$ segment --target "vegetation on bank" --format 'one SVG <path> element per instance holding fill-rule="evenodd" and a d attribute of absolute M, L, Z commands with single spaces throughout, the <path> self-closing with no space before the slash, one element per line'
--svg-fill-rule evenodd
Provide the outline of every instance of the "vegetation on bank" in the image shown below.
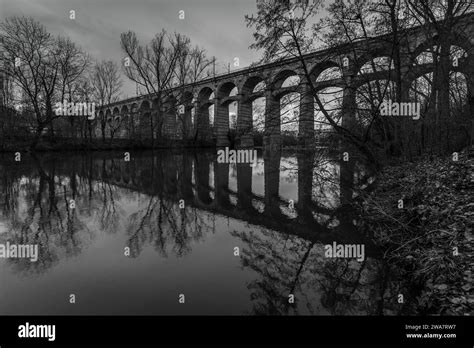
<path fill-rule="evenodd" d="M 395 278 L 402 280 L 401 288 L 406 290 L 404 303 L 401 307 L 401 314 L 452 315 L 465 315 L 473 312 L 474 304 L 472 292 L 474 261 L 474 240 L 472 235 L 474 224 L 474 157 L 471 149 L 461 152 L 457 162 L 451 157 L 428 157 L 415 162 L 387 166 L 381 171 L 375 189 L 364 196 L 358 207 L 361 213 L 361 228 L 370 234 L 374 240 L 384 251 L 384 257 L 391 275 Z M 400 199 L 403 200 L 403 208 L 399 208 Z"/>

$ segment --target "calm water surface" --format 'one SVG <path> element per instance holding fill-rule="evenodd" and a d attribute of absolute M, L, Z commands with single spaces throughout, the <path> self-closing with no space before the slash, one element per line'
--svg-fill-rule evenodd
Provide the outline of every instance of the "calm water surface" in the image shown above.
<path fill-rule="evenodd" d="M 23 259 L 0 259 L 0 314 L 105 314 L 296 314 L 341 315 L 390 313 L 383 281 L 383 268 L 378 251 L 357 227 L 357 218 L 346 204 L 355 197 L 350 187 L 364 183 L 364 174 L 358 165 L 341 162 L 324 153 L 308 154 L 285 153 L 269 156 L 259 154 L 257 167 L 246 164 L 218 164 L 216 152 L 178 153 L 160 151 L 156 152 L 132 152 L 131 162 L 124 162 L 123 153 L 43 154 L 33 157 L 24 155 L 21 162 L 13 162 L 13 155 L 2 155 L 0 162 L 0 243 L 39 244 L 39 259 L 36 263 Z M 324 257 L 324 244 L 340 243 L 365 244 L 365 259 L 362 263 L 352 259 L 333 259 Z M 69 294 L 76 295 L 76 304 L 69 304 Z M 185 305 L 178 302 L 179 294 L 185 294 Z M 290 294 L 296 296 L 294 305 L 287 302 Z M 70 199 L 75 201 L 75 210 L 70 207 Z M 237 246 L 240 256 L 233 255 Z"/>

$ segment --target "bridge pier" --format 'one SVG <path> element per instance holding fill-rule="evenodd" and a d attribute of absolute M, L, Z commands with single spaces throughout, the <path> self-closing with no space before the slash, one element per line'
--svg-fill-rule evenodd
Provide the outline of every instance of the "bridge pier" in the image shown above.
<path fill-rule="evenodd" d="M 170 96 L 165 106 L 166 108 L 166 114 L 165 112 L 167 123 L 167 130 L 166 134 L 168 139 L 177 139 L 180 134 L 178 131 L 182 126 L 178 112 L 178 102 L 175 96 Z"/>
<path fill-rule="evenodd" d="M 203 104 L 197 103 L 195 108 L 196 112 L 195 115 L 196 123 L 197 137 L 199 141 L 203 141 L 205 142 L 209 141 L 210 135 L 210 131 L 209 112 L 208 110 L 209 104 Z"/>
<path fill-rule="evenodd" d="M 244 100 L 244 96 L 241 96 L 241 100 L 238 102 L 237 125 L 238 147 L 244 148 L 253 147 L 254 143 L 252 127 L 252 101 Z"/>
<path fill-rule="evenodd" d="M 265 117 L 265 129 L 263 142 L 264 148 L 264 153 L 267 154 L 278 152 L 280 150 L 282 142 L 280 128 L 281 123 L 280 114 L 280 102 L 279 98 L 274 97 L 271 90 L 267 90 L 265 93 L 266 100 Z"/>
<path fill-rule="evenodd" d="M 166 138 L 171 139 L 175 139 L 176 137 L 177 124 L 176 119 L 176 115 L 175 110 L 172 104 L 170 104 L 172 103 L 168 104 L 164 113 L 165 120 L 164 121 L 164 134 Z"/>
<path fill-rule="evenodd" d="M 183 140 L 190 138 L 192 135 L 193 128 L 192 119 L 192 106 L 186 106 L 185 108 L 185 112 L 182 116 L 183 118 L 182 125 L 183 123 L 183 128 L 181 133 L 182 135 Z"/>
<path fill-rule="evenodd" d="M 219 99 L 216 99 L 215 106 L 214 122 L 216 129 L 216 143 L 217 147 L 226 147 L 230 145 L 229 136 L 228 138 L 229 128 L 229 103 L 221 104 Z"/>
<path fill-rule="evenodd" d="M 192 135 L 192 122 L 191 117 L 192 117 L 191 113 L 192 107 L 185 107 L 184 109 L 184 113 L 178 112 L 176 119 L 177 124 L 175 125 L 177 126 L 175 138 L 185 140 L 191 137 Z"/>
<path fill-rule="evenodd" d="M 299 124 L 299 143 L 306 148 L 310 148 L 314 142 L 314 98 L 309 84 L 304 82 L 300 84 L 300 101 Z"/>
<path fill-rule="evenodd" d="M 350 130 L 354 128 L 355 121 L 356 101 L 356 92 L 355 88 L 352 84 L 349 77 L 349 81 L 346 85 L 343 90 L 342 111 L 342 119 L 341 123 L 342 127 Z"/>
<path fill-rule="evenodd" d="M 139 122 L 140 124 L 139 118 L 139 114 L 138 110 L 132 106 L 130 108 L 130 130 L 131 138 L 135 138 L 139 136 L 138 131 L 139 133 Z"/>
<path fill-rule="evenodd" d="M 356 87 L 353 80 L 357 73 L 353 70 L 355 70 L 355 60 L 351 56 L 348 66 L 344 66 L 342 69 L 342 75 L 344 82 L 343 94 L 342 99 L 342 106 L 341 113 L 342 115 L 341 126 L 347 129 L 352 130 L 356 122 L 355 118 L 356 104 Z"/>

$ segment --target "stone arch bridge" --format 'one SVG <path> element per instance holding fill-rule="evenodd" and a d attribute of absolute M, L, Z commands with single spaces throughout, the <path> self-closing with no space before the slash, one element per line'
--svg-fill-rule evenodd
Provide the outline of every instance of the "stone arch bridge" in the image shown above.
<path fill-rule="evenodd" d="M 154 134 L 154 138 L 162 137 L 174 139 L 193 138 L 204 140 L 214 135 L 218 147 L 229 145 L 229 105 L 237 101 L 237 144 L 243 147 L 253 146 L 253 102 L 259 98 L 265 98 L 264 127 L 264 145 L 278 145 L 281 140 L 281 99 L 291 93 L 299 93 L 298 136 L 304 143 L 314 140 L 315 130 L 315 111 L 313 93 L 329 88 L 340 88 L 342 95 L 340 123 L 350 122 L 354 115 L 357 89 L 364 84 L 376 80 L 395 80 L 393 65 L 373 69 L 376 58 L 391 57 L 393 47 L 391 34 L 304 54 L 304 67 L 300 58 L 291 58 L 237 70 L 226 74 L 211 77 L 192 84 L 181 86 L 169 91 L 167 99 L 159 103 L 154 95 L 140 96 L 119 101 L 98 109 L 99 118 L 105 118 L 107 122 L 107 136 L 113 136 L 112 131 L 119 138 L 146 138 L 151 136 L 147 121 L 157 109 L 157 105 L 162 105 L 162 132 Z M 402 75 L 401 100 L 408 100 L 411 83 L 419 77 L 433 71 L 434 61 L 422 62 L 417 59 L 437 43 L 437 33 L 422 27 L 415 27 L 402 34 L 400 63 Z M 469 13 L 459 18 L 451 39 L 452 47 L 460 48 L 461 54 L 452 61 L 451 71 L 461 72 L 466 78 L 470 108 L 474 108 L 474 13 Z M 214 122 L 211 128 L 209 106 L 214 106 Z M 325 79 L 325 72 L 331 69 L 338 73 Z M 289 86 L 286 81 L 293 76 L 298 82 Z M 309 83 L 305 72 L 309 73 L 314 90 Z"/>

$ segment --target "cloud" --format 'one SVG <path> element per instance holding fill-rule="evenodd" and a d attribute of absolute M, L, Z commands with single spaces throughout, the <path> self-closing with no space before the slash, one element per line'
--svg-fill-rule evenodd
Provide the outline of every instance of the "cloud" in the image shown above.
<path fill-rule="evenodd" d="M 147 42 L 164 27 L 169 32 L 177 31 L 190 37 L 193 44 L 206 48 L 209 56 L 217 56 L 218 70 L 223 71 L 228 62 L 232 63 L 235 57 L 239 58 L 241 68 L 258 59 L 257 52 L 249 50 L 248 46 L 252 43 L 252 30 L 246 27 L 244 16 L 256 11 L 256 0 L 97 0 L 1 0 L 0 20 L 13 15 L 31 16 L 43 24 L 54 35 L 68 36 L 97 60 L 108 59 L 120 62 L 123 56 L 120 46 L 120 33 L 130 30 L 135 31 L 142 42 Z M 135 86 L 124 77 L 124 94 L 132 97 L 135 93 Z M 185 12 L 185 20 L 180 20 L 178 16 L 181 9 Z M 71 10 L 75 10 L 76 20 L 71 20 L 69 16 Z"/>

